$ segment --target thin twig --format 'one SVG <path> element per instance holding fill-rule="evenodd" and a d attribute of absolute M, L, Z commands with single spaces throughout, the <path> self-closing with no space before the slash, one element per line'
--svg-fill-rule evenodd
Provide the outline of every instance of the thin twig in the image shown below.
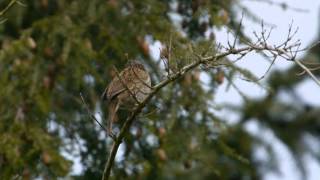
<path fill-rule="evenodd" d="M 116 73 L 117 78 L 121 81 L 120 82 L 125 88 L 129 93 L 131 97 L 135 100 L 137 104 L 141 104 L 140 103 L 137 98 L 135 93 L 132 92 L 131 89 L 127 86 L 126 81 L 125 83 L 122 77 L 121 78 L 119 71 L 114 67 L 113 67 Z"/>
<path fill-rule="evenodd" d="M 150 89 L 152 89 L 152 86 L 151 86 L 145 82 L 145 81 L 140 78 L 142 77 L 138 77 L 140 76 L 136 73 L 135 68 L 132 68 L 132 70 L 136 78 L 144 85 Z M 141 91 L 139 92 L 142 92 L 144 94 L 146 93 Z"/>
<path fill-rule="evenodd" d="M 293 59 L 295 63 L 299 66 L 306 72 L 307 72 L 307 73 L 314 81 L 315 82 L 320 86 L 320 82 L 318 78 L 303 64 L 298 60 L 297 59 Z"/>
<path fill-rule="evenodd" d="M 263 79 L 269 72 L 274 64 L 277 58 L 277 56 L 274 56 L 274 58 L 266 71 L 257 81 L 259 81 Z"/>
<path fill-rule="evenodd" d="M 105 132 L 108 132 L 107 128 L 99 122 L 95 116 L 90 110 L 81 92 L 80 91 L 80 96 L 83 103 L 86 109 L 88 114 L 92 120 L 96 122 Z M 109 138 L 110 137 L 114 140 L 115 140 L 115 136 L 111 135 L 112 134 L 106 133 L 109 134 Z"/>
<path fill-rule="evenodd" d="M 273 55 L 274 59 L 271 64 L 267 71 L 268 72 L 277 57 L 281 57 L 289 61 L 295 62 L 298 65 L 311 76 L 314 81 L 320 86 L 320 82 L 310 70 L 298 60 L 296 59 L 297 53 L 295 52 L 299 52 L 300 42 L 290 45 L 288 45 L 291 39 L 291 35 L 288 36 L 290 39 L 285 41 L 282 46 L 272 46 L 267 44 L 267 39 L 270 35 L 261 34 L 265 37 L 259 37 L 259 43 L 249 44 L 245 47 L 239 48 L 230 48 L 225 51 L 215 55 L 206 57 L 197 56 L 197 60 L 185 66 L 176 72 L 173 73 L 164 80 L 159 83 L 153 87 L 150 93 L 140 104 L 138 104 L 132 112 L 127 118 L 114 142 L 103 172 L 102 180 L 108 180 L 109 178 L 116 154 L 121 143 L 124 137 L 131 125 L 135 118 L 140 114 L 142 110 L 154 95 L 164 87 L 169 84 L 184 76 L 188 72 L 196 68 L 201 65 L 205 65 L 211 62 L 213 66 L 217 66 L 222 65 L 217 61 L 224 58 L 227 56 L 234 54 L 247 54 L 254 51 L 261 52 L 268 52 Z M 296 47 L 295 51 L 291 50 Z M 289 34 L 292 34 L 290 29 Z"/>

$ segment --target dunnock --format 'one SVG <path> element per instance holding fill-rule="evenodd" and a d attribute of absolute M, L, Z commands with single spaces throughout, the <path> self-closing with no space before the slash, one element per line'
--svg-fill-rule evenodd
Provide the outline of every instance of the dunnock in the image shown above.
<path fill-rule="evenodd" d="M 127 107 L 133 106 L 143 101 L 151 91 L 151 80 L 149 74 L 145 69 L 143 65 L 137 61 L 130 61 L 124 70 L 123 70 L 118 74 L 112 80 L 103 93 L 102 98 L 105 99 L 109 102 L 108 107 L 108 131 L 109 135 L 114 136 L 112 133 L 112 124 L 118 119 L 116 114 L 120 106 Z"/>

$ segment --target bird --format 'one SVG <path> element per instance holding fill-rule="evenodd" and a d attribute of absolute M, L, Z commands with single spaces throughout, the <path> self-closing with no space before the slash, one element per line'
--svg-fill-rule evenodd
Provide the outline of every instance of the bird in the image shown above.
<path fill-rule="evenodd" d="M 142 102 L 148 95 L 151 91 L 151 80 L 150 76 L 148 72 L 145 68 L 143 64 L 136 60 L 132 60 L 127 63 L 125 68 L 113 78 L 109 84 L 105 89 L 102 95 L 102 99 L 108 101 L 108 110 L 107 129 L 109 136 L 114 137 L 114 135 L 112 131 L 112 127 L 113 123 L 117 121 L 117 112 L 120 106 L 132 108 L 132 106 L 136 105 Z"/>

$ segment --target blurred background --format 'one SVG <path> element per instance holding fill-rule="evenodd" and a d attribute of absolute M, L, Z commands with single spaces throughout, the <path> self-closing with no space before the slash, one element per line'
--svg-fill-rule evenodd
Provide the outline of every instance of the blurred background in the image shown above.
<path fill-rule="evenodd" d="M 197 59 L 195 54 L 212 55 L 217 52 L 217 43 L 227 45 L 227 40 L 237 33 L 244 39 L 255 39 L 253 32 L 261 32 L 262 20 L 267 29 L 274 28 L 269 40 L 269 44 L 278 44 L 286 39 L 290 23 L 299 30 L 294 38 L 301 40 L 303 47 L 308 47 L 319 40 L 319 14 L 320 1 L 308 0 L 303 1 L 295 0 L 272 1 L 268 0 L 144 0 L 71 0 L 67 1 L 41 0 L 37 1 L 22 1 L 14 5 L 0 18 L 0 179 L 100 179 L 112 142 L 100 126 L 91 120 L 80 98 L 81 92 L 98 120 L 106 124 L 107 104 L 99 98 L 113 76 L 112 65 L 121 70 L 130 59 L 137 59 L 145 64 L 152 77 L 153 85 L 167 77 L 161 60 L 170 58 L 173 69 L 177 69 Z M 257 83 L 243 79 L 255 79 L 264 75 L 271 62 L 259 53 L 252 53 L 232 66 L 212 68 L 199 68 L 161 90 L 135 121 L 119 150 L 112 174 L 112 179 L 263 179 L 267 180 L 288 179 L 299 179 L 316 180 L 320 178 L 320 99 L 319 88 L 306 74 L 298 75 L 303 71 L 291 62 L 279 58 L 265 78 Z M 298 59 L 316 69 L 320 60 L 320 46 L 316 46 L 299 54 Z M 120 121 L 115 128 L 116 133 L 129 112 L 124 109 L 119 112 Z M 0 10 L 5 9 L 11 0 L 1 0 Z M 243 15 L 243 21 L 239 32 L 239 24 Z M 315 75 L 319 77 L 319 71 L 314 70 Z M 232 61 L 236 57 L 226 57 Z M 167 51 L 171 46 L 171 54 Z"/>

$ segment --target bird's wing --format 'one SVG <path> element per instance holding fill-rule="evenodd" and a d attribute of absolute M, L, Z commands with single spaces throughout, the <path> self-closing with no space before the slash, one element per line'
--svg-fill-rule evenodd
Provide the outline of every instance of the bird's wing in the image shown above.
<path fill-rule="evenodd" d="M 127 89 L 124 88 L 117 91 L 113 92 L 109 93 L 111 92 L 108 92 L 108 86 L 104 92 L 103 91 L 102 97 L 101 95 L 102 100 L 110 100 L 112 99 Z"/>
<path fill-rule="evenodd" d="M 102 95 L 102 99 L 105 100 L 109 100 L 115 97 L 121 93 L 126 90 L 126 89 L 119 80 L 117 77 L 116 79 L 115 79 L 107 86 Z"/>
<path fill-rule="evenodd" d="M 122 81 L 117 77 L 114 77 L 113 79 L 110 83 L 106 88 L 103 94 L 102 95 L 102 99 L 107 99 L 109 100 L 115 97 L 121 93 L 126 90 L 125 86 L 122 84 L 127 82 L 124 77 L 129 72 L 129 68 L 127 68 L 120 72 L 119 76 L 124 78 Z"/>

